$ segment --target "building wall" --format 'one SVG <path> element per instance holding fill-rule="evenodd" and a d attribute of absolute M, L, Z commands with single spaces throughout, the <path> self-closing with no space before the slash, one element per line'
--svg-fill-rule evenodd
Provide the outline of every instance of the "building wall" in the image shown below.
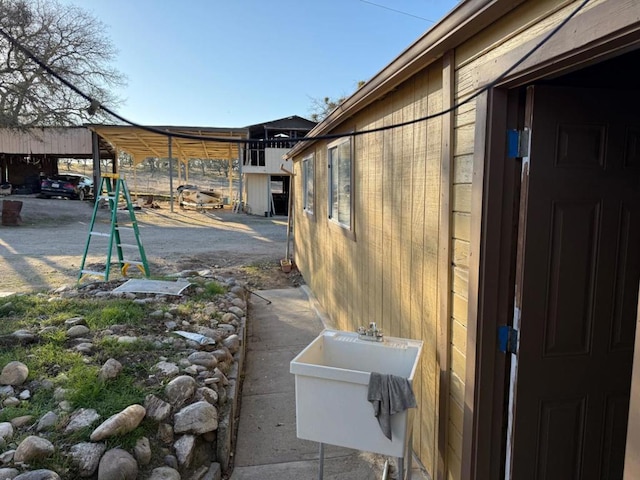
<path fill-rule="evenodd" d="M 429 471 L 434 473 L 437 460 L 438 385 L 439 369 L 437 354 L 437 277 L 440 193 L 441 117 L 402 128 L 355 137 L 354 160 L 355 169 L 353 194 L 355 195 L 354 236 L 345 235 L 342 229 L 328 220 L 328 176 L 326 142 L 317 142 L 297 160 L 312 152 L 315 156 L 315 203 L 313 215 L 304 214 L 301 195 L 295 195 L 295 251 L 297 263 L 305 279 L 325 310 L 339 329 L 351 331 L 374 320 L 387 335 L 423 339 L 424 347 L 414 386 L 419 406 L 414 427 L 414 448 Z M 440 111 L 442 107 L 442 67 L 438 63 L 344 125 L 345 131 L 371 129 Z M 300 163 L 296 162 L 296 192 L 302 192 Z"/>
<path fill-rule="evenodd" d="M 291 149 L 287 148 L 265 148 L 265 165 L 261 166 L 243 165 L 243 173 L 269 173 L 275 175 L 281 175 L 284 173 L 280 167 L 284 168 L 290 171 L 292 163 L 291 160 L 284 160 L 283 156 Z"/>
<path fill-rule="evenodd" d="M 447 460 L 450 479 L 460 479 L 464 476 L 461 470 L 463 442 L 463 417 L 468 407 L 465 403 L 465 385 L 471 372 L 467 372 L 468 355 L 475 355 L 474 346 L 467 344 L 469 322 L 475 322 L 475 318 L 468 315 L 477 311 L 477 305 L 469 305 L 469 275 L 479 276 L 477 271 L 470 271 L 470 251 L 478 251 L 480 239 L 472 235 L 472 212 L 482 212 L 481 205 L 473 205 L 472 198 L 472 187 L 475 181 L 481 187 L 483 179 L 474 174 L 475 162 L 484 162 L 484 152 L 474 150 L 477 143 L 476 132 L 484 130 L 482 123 L 487 120 L 476 116 L 477 101 L 473 100 L 456 110 L 453 123 L 454 133 L 453 143 L 451 213 L 452 217 L 451 242 L 452 291 L 450 329 L 451 338 L 449 419 Z M 501 74 L 536 44 L 552 29 L 577 7 L 579 0 L 571 3 L 550 0 L 528 1 L 494 23 L 488 28 L 455 49 L 454 64 L 454 102 L 459 103 Z M 547 56 L 558 55 L 562 50 L 574 48 L 559 35 L 540 51 L 537 62 Z M 603 4 L 608 0 L 593 0 L 578 17 L 595 6 Z M 627 1 L 613 1 L 620 4 Z"/>
<path fill-rule="evenodd" d="M 484 118 L 478 118 L 474 100 L 457 109 L 453 116 L 452 159 L 443 158 L 442 117 L 387 131 L 355 137 L 354 157 L 355 169 L 355 220 L 354 237 L 345 234 L 328 220 L 327 142 L 317 142 L 295 158 L 295 191 L 302 192 L 301 159 L 312 152 L 315 156 L 315 202 L 313 215 L 304 214 L 301 195 L 295 195 L 295 258 L 304 278 L 333 322 L 341 329 L 351 330 L 375 320 L 387 335 L 422 339 L 425 344 L 415 386 L 420 408 L 414 426 L 414 449 L 433 478 L 443 455 L 445 466 L 444 478 L 454 480 L 463 479 L 462 464 L 463 451 L 465 415 L 473 406 L 465 403 L 468 357 L 475 355 L 473 333 L 468 322 L 475 322 L 476 305 L 469 305 L 470 277 L 478 277 L 478 260 L 469 253 L 478 250 L 480 239 L 472 233 L 472 212 L 481 212 L 481 205 L 473 204 L 472 187 L 482 188 L 483 179 L 474 174 L 479 162 L 484 162 L 484 152 L 475 151 L 476 131 L 483 131 Z M 530 0 L 454 50 L 454 102 L 459 102 L 498 76 L 531 48 L 578 5 L 578 1 L 569 3 L 552 0 Z M 443 107 L 443 63 L 436 62 L 342 124 L 340 131 L 362 130 L 398 123 L 441 111 Z M 439 243 L 441 195 L 441 169 L 444 165 L 450 173 L 449 245 Z M 520 69 L 525 69 L 541 59 L 552 59 L 573 48 L 571 30 L 565 30 Z M 450 293 L 448 303 L 449 318 L 439 318 L 437 278 L 448 278 L 437 270 L 441 259 L 449 268 Z M 632 5 L 632 0 L 592 0 L 577 18 L 605 5 L 608 12 L 622 11 Z M 439 418 L 440 365 L 448 365 L 448 385 L 447 418 Z M 443 326 L 448 346 L 440 359 L 436 341 L 439 326 Z M 440 423 L 446 427 L 446 445 L 438 446 L 438 430 Z M 606 29 L 611 20 L 602 15 L 602 24 L 593 27 Z"/>
<path fill-rule="evenodd" d="M 0 128 L 0 153 L 18 154 L 77 155 L 85 155 L 91 159 L 92 152 L 91 131 L 82 127 L 75 128 L 31 128 L 25 131 L 4 128 Z"/>
<path fill-rule="evenodd" d="M 245 174 L 245 181 L 246 203 L 251 209 L 251 213 L 255 215 L 262 215 L 270 210 L 269 199 L 269 188 L 268 181 L 270 176 L 265 174 Z"/>

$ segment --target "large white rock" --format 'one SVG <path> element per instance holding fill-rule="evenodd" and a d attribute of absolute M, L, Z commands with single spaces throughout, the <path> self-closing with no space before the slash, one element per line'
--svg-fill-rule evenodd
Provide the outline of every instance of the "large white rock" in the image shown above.
<path fill-rule="evenodd" d="M 200 401 L 185 407 L 177 413 L 174 418 L 174 429 L 175 433 L 185 433 L 202 434 L 206 432 L 215 431 L 218 427 L 218 413 L 217 408 L 206 401 Z"/>
<path fill-rule="evenodd" d="M 144 417 L 146 412 L 145 408 L 137 403 L 124 409 L 123 411 L 113 415 L 101 424 L 90 436 L 90 440 L 94 442 L 117 435 L 125 434 L 135 429 L 140 424 Z"/>

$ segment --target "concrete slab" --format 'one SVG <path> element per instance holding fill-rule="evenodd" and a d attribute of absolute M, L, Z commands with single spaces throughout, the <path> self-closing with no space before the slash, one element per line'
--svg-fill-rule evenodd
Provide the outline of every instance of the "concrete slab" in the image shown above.
<path fill-rule="evenodd" d="M 233 480 L 284 480 L 317 479 L 319 474 L 319 461 L 302 461 L 236 468 L 232 477 Z M 349 455 L 330 458 L 325 458 L 323 480 L 353 479 L 362 480 L 380 480 L 382 468 L 373 458 L 364 454 L 351 452 Z"/>
<path fill-rule="evenodd" d="M 289 373 L 290 361 L 324 329 L 323 315 L 304 289 L 282 289 L 278 290 L 259 291 L 260 295 L 272 301 L 268 306 L 261 298 L 250 296 L 250 311 L 247 323 L 246 359 L 242 398 L 234 464 L 231 480 L 294 480 L 319 478 L 319 443 L 297 439 L 296 430 L 294 376 Z M 324 457 L 324 480 L 353 479 L 364 480 L 381 478 L 385 459 L 378 455 L 325 444 Z M 427 478 L 415 467 L 412 472 L 414 480 Z"/>
<path fill-rule="evenodd" d="M 273 375 L 273 371 L 288 371 L 289 365 L 291 361 L 298 353 L 298 349 L 286 348 L 275 350 L 249 350 L 247 361 L 247 369 L 251 370 L 252 374 L 250 383 L 245 380 L 242 393 L 244 397 L 261 394 L 282 393 L 294 393 L 295 383 L 294 375 Z"/>

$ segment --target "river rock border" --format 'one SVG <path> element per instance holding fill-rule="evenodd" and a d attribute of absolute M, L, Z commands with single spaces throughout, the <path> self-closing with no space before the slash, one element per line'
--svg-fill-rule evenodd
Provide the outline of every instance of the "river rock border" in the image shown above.
<path fill-rule="evenodd" d="M 148 473 L 143 477 L 150 480 L 220 480 L 231 469 L 239 412 L 239 404 L 246 343 L 247 288 L 234 278 L 217 275 L 205 270 L 180 272 L 176 277 L 189 279 L 192 284 L 183 297 L 126 293 L 114 295 L 112 290 L 123 282 L 96 283 L 77 288 L 63 287 L 49 293 L 49 302 L 61 298 L 94 298 L 125 297 L 137 303 L 156 304 L 160 307 L 148 316 L 166 326 L 165 334 L 148 336 L 143 339 L 155 343 L 160 351 L 164 347 L 182 352 L 180 360 L 172 362 L 160 354 L 151 375 L 164 386 L 162 394 L 148 394 L 142 404 L 134 404 L 106 419 L 90 408 L 74 408 L 65 398 L 65 390 L 55 387 L 49 379 L 28 380 L 27 366 L 16 360 L 0 366 L 0 409 L 27 402 L 38 389 L 49 389 L 56 400 L 57 407 L 38 418 L 23 416 L 0 423 L 0 479 L 25 480 L 52 480 L 78 478 L 135 480 L 140 477 L 140 469 Z M 138 339 L 123 326 L 115 326 L 93 333 L 81 316 L 65 320 L 67 347 L 90 358 L 94 350 L 93 340 L 108 336 L 120 342 L 134 342 Z M 196 314 L 197 321 L 191 322 L 175 315 L 179 303 L 189 298 L 189 291 L 199 295 L 213 280 L 227 289 Z M 159 425 L 156 433 L 149 438 L 141 437 L 131 452 L 121 448 L 106 449 L 105 439 L 134 430 L 146 417 L 151 418 Z M 67 456 L 76 472 L 72 477 L 67 473 L 32 467 L 55 454 Z M 48 438 L 53 430 L 70 434 L 89 426 L 92 430 L 89 442 L 59 442 L 54 445 Z M 100 375 L 103 379 L 115 378 L 124 367 L 115 359 L 110 359 L 101 366 Z M 20 330 L 11 334 L 17 342 L 37 341 L 42 332 Z M 152 458 L 163 458 L 159 465 L 151 465 Z M 209 325 L 203 325 L 203 319 L 215 316 Z M 0 308 L 9 308 L 0 301 Z"/>

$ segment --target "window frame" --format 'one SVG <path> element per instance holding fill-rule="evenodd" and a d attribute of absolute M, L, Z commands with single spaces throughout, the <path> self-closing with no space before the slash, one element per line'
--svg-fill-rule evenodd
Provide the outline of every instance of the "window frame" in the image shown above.
<path fill-rule="evenodd" d="M 315 199 L 315 153 L 311 153 L 302 159 L 302 172 L 303 202 L 303 211 L 308 215 L 314 215 Z M 311 176 L 311 192 L 309 192 L 309 173 Z"/>
<path fill-rule="evenodd" d="M 354 190 L 354 143 L 351 136 L 347 136 L 338 139 L 332 142 L 327 145 L 328 185 L 328 217 L 331 223 L 339 227 L 345 231 L 353 233 L 354 229 L 354 203 L 355 199 Z M 349 175 L 348 184 L 344 185 L 348 187 L 349 191 L 340 193 L 340 189 L 336 189 L 336 183 L 345 183 L 338 180 L 334 183 L 334 172 L 336 171 L 335 164 L 334 151 L 338 152 L 340 147 L 348 141 L 349 163 Z M 334 215 L 333 195 L 336 190 L 340 196 L 349 194 L 349 222 L 347 223 L 341 220 L 338 215 Z M 340 157 L 336 161 L 340 162 Z M 339 174 L 341 169 L 337 169 Z M 341 201 L 339 196 L 338 203 Z"/>

